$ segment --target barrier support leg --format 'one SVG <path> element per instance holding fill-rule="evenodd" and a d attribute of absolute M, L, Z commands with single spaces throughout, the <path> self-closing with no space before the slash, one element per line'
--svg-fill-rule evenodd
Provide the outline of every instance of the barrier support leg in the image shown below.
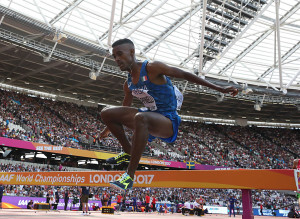
<path fill-rule="evenodd" d="M 243 212 L 242 219 L 254 219 L 252 207 L 251 190 L 249 189 L 242 189 L 242 198 Z"/>

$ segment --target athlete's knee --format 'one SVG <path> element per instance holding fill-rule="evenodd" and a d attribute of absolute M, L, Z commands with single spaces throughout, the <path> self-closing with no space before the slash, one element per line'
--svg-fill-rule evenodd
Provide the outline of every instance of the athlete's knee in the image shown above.
<path fill-rule="evenodd" d="M 146 125 L 148 124 L 147 115 L 146 117 L 145 113 L 139 112 L 137 113 L 136 113 L 134 117 L 134 121 L 136 125 Z"/>
<path fill-rule="evenodd" d="M 100 114 L 103 121 L 107 121 L 111 116 L 112 112 L 112 108 L 106 107 L 102 109 L 101 114 Z"/>

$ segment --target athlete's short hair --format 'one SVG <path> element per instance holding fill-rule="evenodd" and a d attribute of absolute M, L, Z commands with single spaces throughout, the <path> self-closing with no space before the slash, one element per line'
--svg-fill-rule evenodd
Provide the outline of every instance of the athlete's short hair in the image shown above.
<path fill-rule="evenodd" d="M 125 39 L 120 39 L 116 41 L 112 44 L 112 48 L 113 47 L 124 44 L 130 44 L 134 46 L 134 44 L 130 39 L 124 38 Z"/>

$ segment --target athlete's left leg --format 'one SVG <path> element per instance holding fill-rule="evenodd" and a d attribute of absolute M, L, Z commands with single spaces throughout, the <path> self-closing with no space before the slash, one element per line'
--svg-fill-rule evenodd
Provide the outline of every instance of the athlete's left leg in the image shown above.
<path fill-rule="evenodd" d="M 134 132 L 132 145 L 131 152 L 131 157 L 128 168 L 127 172 L 132 179 L 137 168 L 142 154 L 143 153 L 148 140 L 149 134 L 150 134 L 156 137 L 167 138 L 171 137 L 173 134 L 173 126 L 171 120 L 162 115 L 158 113 L 152 112 L 140 112 L 135 115 L 134 120 Z"/>

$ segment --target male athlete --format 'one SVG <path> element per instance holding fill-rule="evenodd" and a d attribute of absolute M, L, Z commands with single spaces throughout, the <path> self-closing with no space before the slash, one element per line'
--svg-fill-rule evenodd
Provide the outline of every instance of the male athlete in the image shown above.
<path fill-rule="evenodd" d="M 300 159 L 294 159 L 293 164 L 293 169 L 299 170 L 300 172 Z M 297 192 L 296 195 L 298 200 L 299 208 L 300 210 L 300 192 Z"/>
<path fill-rule="evenodd" d="M 102 120 L 106 124 L 107 128 L 101 133 L 100 138 L 106 137 L 111 132 L 119 141 L 123 148 L 124 152 L 115 157 L 109 158 L 107 162 L 113 164 L 118 164 L 130 160 L 127 171 L 116 181 L 109 183 L 113 186 L 124 190 L 132 188 L 133 184 L 134 175 L 147 142 L 152 140 L 157 137 L 169 143 L 176 141 L 179 125 L 181 121 L 176 110 L 182 105 L 183 97 L 177 88 L 173 86 L 169 77 L 182 78 L 194 83 L 212 88 L 223 93 L 229 93 L 235 96 L 239 91 L 233 87 L 221 87 L 211 83 L 195 75 L 157 61 L 150 63 L 147 61 L 141 62 L 136 60 L 135 53 L 135 48 L 133 42 L 128 39 L 122 39 L 113 43 L 113 56 L 121 71 L 128 71 L 128 76 L 123 86 L 125 96 L 123 100 L 123 106 L 103 109 L 101 113 Z M 134 96 L 141 100 L 145 107 L 139 109 L 131 107 Z M 133 130 L 134 133 L 131 144 L 125 134 L 123 125 Z"/>
<path fill-rule="evenodd" d="M 228 201 L 229 201 L 229 215 L 231 218 L 232 211 L 235 218 L 235 203 L 238 201 L 231 195 Z"/>

